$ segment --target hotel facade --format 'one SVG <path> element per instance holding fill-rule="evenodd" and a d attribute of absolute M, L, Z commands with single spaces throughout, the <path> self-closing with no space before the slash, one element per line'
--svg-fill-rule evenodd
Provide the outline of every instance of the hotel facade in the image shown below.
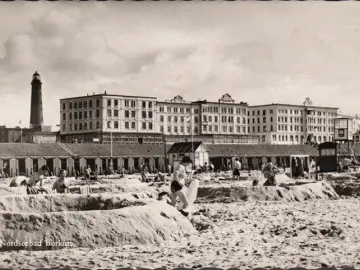
<path fill-rule="evenodd" d="M 314 106 L 308 97 L 302 105 L 278 104 L 272 104 L 253 106 L 249 106 L 248 122 L 249 126 L 248 133 L 260 135 L 262 143 L 277 144 L 303 144 L 309 139 L 315 142 L 320 143 L 334 140 L 334 120 L 337 116 L 338 108 L 332 107 L 326 107 Z"/>
<path fill-rule="evenodd" d="M 116 143 L 122 144 L 171 143 L 195 140 L 210 144 L 255 144 L 259 143 L 274 144 L 304 144 L 310 135 L 317 142 L 333 141 L 334 132 L 334 119 L 337 114 L 338 108 L 313 106 L 309 98 L 301 105 L 279 104 L 271 104 L 251 106 L 244 102 L 236 102 L 229 94 L 225 94 L 216 101 L 186 101 L 179 95 L 170 100 L 160 101 L 155 97 L 112 95 L 105 93 L 79 97 L 60 99 L 60 133 L 61 141 L 65 143 L 83 142 Z"/>

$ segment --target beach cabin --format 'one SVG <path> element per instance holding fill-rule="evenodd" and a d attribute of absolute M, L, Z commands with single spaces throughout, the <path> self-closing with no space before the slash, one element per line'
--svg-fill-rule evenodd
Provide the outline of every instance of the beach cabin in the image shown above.
<path fill-rule="evenodd" d="M 201 142 L 183 142 L 179 143 L 176 143 L 172 145 L 168 152 L 168 157 L 169 163 L 173 168 L 177 168 L 181 162 L 184 156 L 189 156 L 193 161 L 193 167 L 200 166 L 204 166 L 206 162 L 208 165 L 209 163 L 209 149 Z"/>

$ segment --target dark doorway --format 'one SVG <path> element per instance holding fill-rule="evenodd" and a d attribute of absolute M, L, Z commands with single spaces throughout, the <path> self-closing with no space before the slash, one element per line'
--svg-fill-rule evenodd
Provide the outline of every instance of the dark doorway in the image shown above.
<path fill-rule="evenodd" d="M 127 171 L 129 168 L 128 164 L 129 165 L 128 159 L 124 159 L 124 167 Z"/>
<path fill-rule="evenodd" d="M 61 159 L 61 169 L 67 170 L 67 160 L 65 159 Z"/>
<path fill-rule="evenodd" d="M 156 158 L 154 159 L 155 163 L 155 167 L 158 171 L 160 169 L 159 166 L 159 158 Z"/>
<path fill-rule="evenodd" d="M 54 173 L 54 164 L 53 159 L 46 159 L 46 165 L 49 167 L 50 173 Z"/>
<path fill-rule="evenodd" d="M 141 137 L 138 138 L 138 143 L 141 144 L 143 144 L 143 138 Z"/>
<path fill-rule="evenodd" d="M 107 169 L 107 159 L 105 158 L 103 159 L 102 160 L 102 166 L 101 170 L 103 171 Z"/>
<path fill-rule="evenodd" d="M 116 158 L 111 159 L 113 160 L 113 170 L 118 170 L 118 159 Z"/>
<path fill-rule="evenodd" d="M 34 159 L 33 162 L 33 172 L 37 172 L 38 170 L 38 159 Z"/>
<path fill-rule="evenodd" d="M 5 175 L 6 173 L 9 178 L 10 176 L 10 161 L 8 160 L 4 160 L 3 163 L 3 168 Z"/>
<path fill-rule="evenodd" d="M 74 167 L 75 171 L 80 172 L 80 160 L 78 159 L 74 159 Z"/>
<path fill-rule="evenodd" d="M 149 158 L 145 158 L 144 161 L 145 164 L 149 167 L 150 167 L 149 160 Z"/>
<path fill-rule="evenodd" d="M 18 160 L 19 164 L 19 175 L 26 175 L 26 166 L 25 159 L 20 159 Z"/>
<path fill-rule="evenodd" d="M 134 158 L 134 167 L 137 171 L 139 168 L 139 158 Z"/>
<path fill-rule="evenodd" d="M 95 159 L 86 159 L 87 165 L 87 166 L 91 166 L 90 167 L 93 172 L 95 169 Z"/>

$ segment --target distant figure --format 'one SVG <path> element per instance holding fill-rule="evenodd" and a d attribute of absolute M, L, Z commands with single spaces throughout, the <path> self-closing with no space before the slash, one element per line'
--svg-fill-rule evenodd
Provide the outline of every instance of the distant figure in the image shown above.
<path fill-rule="evenodd" d="M 310 174 L 310 179 L 314 179 L 315 178 L 316 170 L 316 163 L 312 157 L 310 164 L 309 172 Z"/>
<path fill-rule="evenodd" d="M 167 166 L 168 176 L 171 176 L 172 168 L 170 164 Z"/>
<path fill-rule="evenodd" d="M 91 175 L 92 171 L 90 166 L 89 164 L 85 170 L 85 179 L 90 180 Z"/>
<path fill-rule="evenodd" d="M 59 179 L 56 181 L 55 182 L 52 189 L 56 191 L 56 192 L 61 194 L 66 193 L 68 193 L 69 184 L 67 183 L 66 178 L 67 174 L 66 170 L 61 170 L 59 174 Z"/>
<path fill-rule="evenodd" d="M 207 162 L 205 162 L 204 167 L 204 172 L 207 172 L 205 173 L 209 172 L 209 167 Z"/>
<path fill-rule="evenodd" d="M 233 175 L 233 179 L 234 181 L 236 177 L 236 180 L 239 180 L 240 178 L 241 162 L 240 164 L 239 158 L 235 158 L 235 161 Z"/>
<path fill-rule="evenodd" d="M 214 166 L 212 162 L 210 162 L 210 171 L 211 173 L 214 172 Z"/>

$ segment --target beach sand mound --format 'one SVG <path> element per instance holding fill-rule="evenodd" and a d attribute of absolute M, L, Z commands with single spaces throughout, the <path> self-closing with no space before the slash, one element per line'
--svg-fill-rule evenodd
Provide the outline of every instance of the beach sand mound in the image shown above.
<path fill-rule="evenodd" d="M 141 193 L 109 194 L 95 194 L 89 195 L 67 194 L 46 194 L 48 195 L 39 194 L 41 195 L 9 196 L 0 197 L 0 211 L 9 212 L 18 212 L 41 213 L 48 212 L 71 211 L 109 210 L 133 206 L 144 205 L 150 201 L 154 201 L 152 194 L 143 192 Z"/>
<path fill-rule="evenodd" d="M 207 203 L 220 202 L 227 203 L 241 201 L 276 201 L 281 200 L 290 202 L 291 201 L 302 201 L 314 199 L 337 199 L 339 196 L 330 185 L 324 182 L 319 182 L 317 183 L 305 184 L 297 186 L 279 187 L 266 187 L 262 186 L 250 187 L 241 186 L 234 184 L 203 186 L 199 188 L 198 193 L 197 201 L 201 203 Z"/>
<path fill-rule="evenodd" d="M 166 240 L 177 240 L 181 239 L 186 235 L 190 235 L 196 232 L 189 220 L 181 215 L 176 209 L 163 202 L 154 202 L 147 205 L 130 207 L 116 210 L 100 211 L 63 212 L 47 213 L 0 213 L 0 224 L 3 224 L 0 233 L 0 239 L 2 239 L 2 245 L 0 251 L 19 250 L 23 249 L 32 250 L 47 250 L 67 247 L 72 248 L 86 247 L 94 248 L 120 246 L 131 244 L 154 244 L 162 242 Z"/>

